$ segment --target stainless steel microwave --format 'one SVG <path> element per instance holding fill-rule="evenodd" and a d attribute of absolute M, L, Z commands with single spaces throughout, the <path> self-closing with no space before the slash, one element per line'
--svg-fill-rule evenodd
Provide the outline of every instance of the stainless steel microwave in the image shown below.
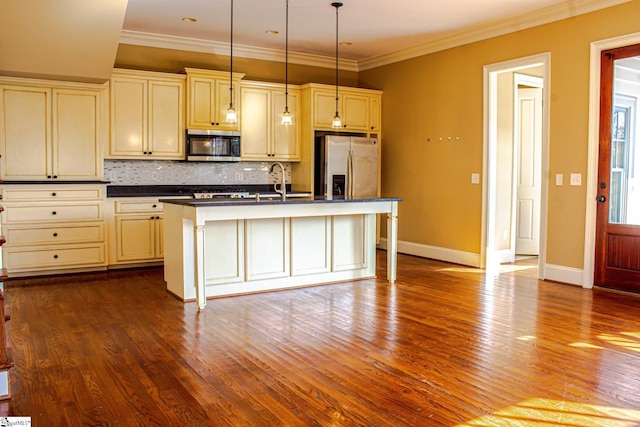
<path fill-rule="evenodd" d="M 240 141 L 240 133 L 236 131 L 202 130 L 187 130 L 186 141 L 186 159 L 189 161 L 207 161 L 230 162 L 238 162 L 241 160 Z"/>

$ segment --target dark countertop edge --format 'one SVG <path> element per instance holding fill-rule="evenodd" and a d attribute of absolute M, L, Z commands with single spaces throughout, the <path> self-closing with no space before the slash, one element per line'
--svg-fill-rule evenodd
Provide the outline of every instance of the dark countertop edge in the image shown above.
<path fill-rule="evenodd" d="M 0 185 L 58 185 L 81 184 L 109 184 L 111 181 L 87 181 L 81 180 L 71 181 L 49 180 L 44 181 L 0 181 Z"/>
<path fill-rule="evenodd" d="M 308 204 L 319 203 L 342 203 L 369 202 L 402 201 L 402 198 L 387 197 L 375 198 L 349 199 L 327 199 L 323 197 L 321 198 L 292 198 L 285 201 L 278 199 L 263 199 L 259 201 L 242 199 L 217 200 L 203 199 L 159 199 L 160 202 L 194 207 L 229 206 L 253 206 L 276 205 Z"/>
<path fill-rule="evenodd" d="M 195 193 L 236 192 L 262 193 L 269 192 L 273 192 L 273 184 L 226 185 L 181 184 L 180 184 L 178 185 L 111 185 L 107 186 L 107 197 L 160 197 L 183 196 L 191 196 Z M 290 184 L 287 184 L 287 191 L 290 191 Z"/>

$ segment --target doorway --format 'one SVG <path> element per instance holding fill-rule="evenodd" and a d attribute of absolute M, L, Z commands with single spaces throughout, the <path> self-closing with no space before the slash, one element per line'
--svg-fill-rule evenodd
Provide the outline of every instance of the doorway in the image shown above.
<path fill-rule="evenodd" d="M 601 53 L 600 122 L 598 171 L 598 201 L 597 205 L 594 284 L 627 291 L 640 292 L 640 152 L 638 148 L 640 116 L 637 111 L 640 98 L 640 44 L 606 50 Z"/>
<path fill-rule="evenodd" d="M 518 244 L 528 240 L 529 246 L 518 250 L 524 254 L 538 255 L 538 278 L 544 278 L 546 231 L 546 220 L 548 145 L 549 112 L 548 91 L 543 88 L 548 87 L 550 54 L 542 54 L 487 66 L 484 70 L 485 124 L 483 163 L 483 226 L 481 257 L 481 264 L 489 273 L 499 271 L 499 264 L 514 261 Z M 527 117 L 521 114 L 524 107 Z M 525 89 L 534 89 L 527 93 Z M 536 101 L 538 109 L 534 110 Z"/>

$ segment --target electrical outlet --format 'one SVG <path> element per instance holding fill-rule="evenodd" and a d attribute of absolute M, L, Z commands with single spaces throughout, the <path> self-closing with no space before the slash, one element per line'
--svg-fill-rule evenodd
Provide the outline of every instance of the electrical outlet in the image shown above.
<path fill-rule="evenodd" d="M 570 176 L 570 185 L 573 186 L 581 186 L 581 174 L 579 173 L 572 173 Z"/>
<path fill-rule="evenodd" d="M 243 181 L 244 179 L 244 177 L 243 172 L 236 172 L 235 175 L 235 180 L 238 181 Z"/>
<path fill-rule="evenodd" d="M 480 176 L 479 173 L 472 173 L 471 176 L 471 183 L 474 184 L 479 184 L 480 180 Z"/>
<path fill-rule="evenodd" d="M 563 184 L 563 174 L 556 174 L 555 181 L 556 186 L 562 186 Z"/>
<path fill-rule="evenodd" d="M 154 171 L 152 173 L 152 180 L 155 180 L 153 181 L 157 180 L 158 176 L 157 178 L 157 173 L 158 172 Z"/>

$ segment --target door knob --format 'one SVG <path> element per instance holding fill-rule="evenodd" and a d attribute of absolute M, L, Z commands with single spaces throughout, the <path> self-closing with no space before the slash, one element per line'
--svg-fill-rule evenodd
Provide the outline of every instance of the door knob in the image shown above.
<path fill-rule="evenodd" d="M 600 202 L 604 202 L 606 201 L 606 197 L 604 196 L 600 196 L 596 199 Z"/>

